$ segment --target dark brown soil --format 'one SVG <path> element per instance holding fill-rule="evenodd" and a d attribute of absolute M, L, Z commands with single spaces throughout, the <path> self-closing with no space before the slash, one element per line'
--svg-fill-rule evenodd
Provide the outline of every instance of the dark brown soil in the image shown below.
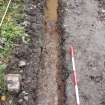
<path fill-rule="evenodd" d="M 10 61 L 7 72 L 10 73 L 18 73 L 22 75 L 22 78 L 21 89 L 19 93 L 14 95 L 14 100 L 16 101 L 17 105 L 33 105 L 37 104 L 37 91 L 36 91 L 38 87 L 38 80 L 40 75 L 38 75 L 42 72 L 41 70 L 43 67 L 43 60 L 42 53 L 43 47 L 43 43 L 44 27 L 43 29 L 44 24 L 43 11 L 44 1 L 42 0 L 27 0 L 25 6 L 26 4 L 26 10 L 25 8 L 26 16 L 25 21 L 27 21 L 29 23 L 27 27 L 26 28 L 26 33 L 30 36 L 31 40 L 31 43 L 29 44 L 19 43 L 19 46 L 14 49 L 11 60 Z M 25 60 L 27 65 L 24 67 L 20 68 L 18 65 L 20 60 Z M 28 101 L 24 99 L 24 90 L 28 95 Z M 42 78 L 43 80 L 43 77 Z M 20 101 L 21 100 L 23 101 Z"/>

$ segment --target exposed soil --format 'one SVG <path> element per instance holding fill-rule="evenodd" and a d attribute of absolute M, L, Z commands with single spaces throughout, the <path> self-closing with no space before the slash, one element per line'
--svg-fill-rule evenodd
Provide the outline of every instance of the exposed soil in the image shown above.
<path fill-rule="evenodd" d="M 104 13 L 105 5 L 105 1 L 103 0 L 62 0 L 62 2 L 64 5 L 65 12 L 65 16 L 63 17 L 64 21 L 63 24 L 65 31 L 64 37 L 65 43 L 66 57 L 66 61 L 67 69 L 71 72 L 70 57 L 69 53 L 68 55 L 68 50 L 71 44 L 72 45 L 74 46 L 76 50 L 75 49 L 76 56 L 75 54 L 77 72 L 79 81 L 79 89 L 81 105 L 105 105 L 105 23 L 104 17 L 105 19 L 105 11 Z M 70 74 L 70 78 L 67 79 L 66 89 L 67 99 L 67 105 L 72 105 L 76 104 L 74 88 L 72 80 L 71 81 L 72 74 Z"/>
<path fill-rule="evenodd" d="M 24 42 L 19 42 L 15 49 L 14 50 L 11 57 L 10 64 L 9 62 L 7 73 L 18 73 L 22 75 L 22 79 L 20 92 L 17 94 L 13 94 L 13 97 L 17 105 L 64 105 L 64 81 L 62 78 L 62 67 L 63 67 L 60 60 L 62 59 L 61 56 L 61 48 L 60 44 L 61 36 L 59 36 L 59 34 L 58 29 L 56 24 L 57 20 L 57 9 L 58 7 L 57 0 L 54 0 L 57 2 L 54 2 L 50 0 L 46 2 L 43 0 L 27 0 L 25 6 L 26 4 L 26 10 L 25 8 L 26 16 L 25 21 L 27 24 L 26 28 L 26 32 L 29 36 L 31 39 L 31 43 L 27 44 L 22 43 Z M 26 66 L 24 67 L 19 67 L 19 61 L 22 60 L 26 61 Z M 51 3 L 52 3 L 56 4 L 55 9 L 50 8 Z"/>
<path fill-rule="evenodd" d="M 43 37 L 44 33 L 43 24 L 44 26 L 43 11 L 44 1 L 40 0 L 27 0 L 26 3 L 26 8 L 25 13 L 26 11 L 26 16 L 25 21 L 29 23 L 28 24 L 26 28 L 26 33 L 30 36 L 31 40 L 31 43 L 29 44 L 19 43 L 19 46 L 15 48 L 13 52 L 11 61 L 8 68 L 8 72 L 11 73 L 19 73 L 23 76 L 22 77 L 21 89 L 19 93 L 14 95 L 14 100 L 16 101 L 17 105 L 33 105 L 37 104 L 37 93 L 36 89 L 38 88 L 38 80 L 40 75 L 38 75 L 42 72 L 41 69 L 43 66 L 42 50 L 43 48 Z M 21 68 L 20 69 L 18 65 L 20 60 L 25 60 L 27 65 L 25 67 Z M 28 99 L 29 100 L 25 100 L 24 98 L 24 96 L 25 98 L 24 93 L 29 94 L 27 95 Z M 43 80 L 43 77 L 42 78 Z"/>

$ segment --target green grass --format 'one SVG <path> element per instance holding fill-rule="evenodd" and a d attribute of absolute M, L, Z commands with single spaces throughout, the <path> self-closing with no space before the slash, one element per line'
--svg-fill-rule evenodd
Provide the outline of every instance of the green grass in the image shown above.
<path fill-rule="evenodd" d="M 25 34 L 24 28 L 19 24 L 23 21 L 24 17 L 24 13 L 23 12 L 24 8 L 24 4 L 22 0 L 14 0 L 16 1 L 12 1 L 10 5 L 10 7 L 6 16 L 3 23 L 1 28 L 0 31 L 0 40 L 3 40 L 3 43 L 0 42 L 0 63 L 1 61 L 0 66 L 0 90 L 1 88 L 4 92 L 5 90 L 5 83 L 4 78 L 6 66 L 8 62 L 8 60 L 11 54 L 12 49 L 13 49 L 15 44 L 15 40 L 19 39 L 17 38 L 22 38 L 23 34 L 24 36 Z M 3 15 L 5 11 L 8 1 L 9 0 L 0 0 L 0 22 L 1 20 Z M 15 103 L 11 104 L 14 105 L 15 105 Z M 3 63 L 4 62 L 6 63 Z"/>
<path fill-rule="evenodd" d="M 4 84 L 5 84 L 4 81 L 4 74 L 5 76 L 4 71 L 6 67 L 6 65 L 4 64 L 0 64 L 0 89 L 3 89 L 3 91 L 5 87 Z"/>
<path fill-rule="evenodd" d="M 16 0 L 12 2 L 11 3 L 11 4 L 9 8 L 8 12 L 6 16 L 2 26 L 0 30 L 0 38 L 6 39 L 5 40 L 5 42 L 3 44 L 3 48 L 0 48 L 0 59 L 4 61 L 4 60 L 7 61 L 9 61 L 6 59 L 8 59 L 11 52 L 11 50 L 14 46 L 14 41 L 18 38 L 20 38 L 25 34 L 24 29 L 23 27 L 19 25 L 23 19 L 24 15 L 23 11 L 24 9 L 23 2 L 20 0 Z M 7 5 L 8 1 L 9 0 L 0 0 L 0 19 L 1 19 L 3 15 Z"/>
<path fill-rule="evenodd" d="M 17 38 L 21 38 L 22 36 L 23 34 L 24 36 L 24 28 L 20 26 L 15 24 L 16 23 L 10 22 L 6 22 L 8 23 L 3 24 L 1 30 L 1 38 L 5 39 L 5 41 L 3 47 L 4 48 L 0 48 L 0 58 L 3 59 L 7 59 L 9 55 L 12 48 L 13 48 L 14 42 Z"/>

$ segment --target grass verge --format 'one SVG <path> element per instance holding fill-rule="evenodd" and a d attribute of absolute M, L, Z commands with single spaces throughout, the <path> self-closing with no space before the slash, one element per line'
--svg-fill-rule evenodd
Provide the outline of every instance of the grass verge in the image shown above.
<path fill-rule="evenodd" d="M 25 35 L 25 33 L 24 29 L 20 24 L 22 21 L 23 23 L 24 15 L 24 1 L 22 0 L 15 0 L 15 1 L 13 0 L 10 5 L 9 9 L 3 23 L 1 28 L 0 29 L 0 89 L 4 91 L 5 91 L 5 85 L 4 78 L 6 66 L 8 62 L 8 60 L 11 54 L 12 49 L 14 48 L 15 42 L 16 40 L 20 38 L 24 35 Z M 8 1 L 9 0 L 0 0 L 0 20 L 1 20 L 6 8 Z"/>

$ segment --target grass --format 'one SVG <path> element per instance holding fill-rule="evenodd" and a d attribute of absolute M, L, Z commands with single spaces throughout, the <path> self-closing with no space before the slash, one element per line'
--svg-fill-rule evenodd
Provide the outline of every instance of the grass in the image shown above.
<path fill-rule="evenodd" d="M 1 44 L 3 45 L 0 49 L 0 59 L 1 57 L 2 61 L 7 60 L 9 55 L 10 55 L 11 49 L 12 49 L 14 44 L 13 44 L 15 39 L 22 37 L 22 36 L 24 33 L 23 29 L 24 30 L 25 29 L 20 26 L 15 24 L 16 23 L 10 22 L 6 22 L 8 23 L 3 24 L 1 30 L 1 36 L 0 37 L 2 38 L 1 41 L 3 38 L 4 42 Z"/>
<path fill-rule="evenodd" d="M 24 35 L 25 34 L 24 29 L 23 27 L 19 25 L 20 20 L 22 20 L 24 15 L 22 13 L 24 8 L 23 6 L 23 2 L 20 0 L 15 0 L 15 1 L 11 3 L 9 10 L 7 14 L 0 30 L 0 60 L 5 62 L 8 59 L 11 52 L 11 50 L 14 46 L 14 42 L 17 38 L 21 38 L 23 34 Z M 1 20 L 7 5 L 8 1 L 9 0 L 0 0 L 0 20 Z"/>
<path fill-rule="evenodd" d="M 6 66 L 8 62 L 7 62 L 11 54 L 11 52 L 14 46 L 15 40 L 22 37 L 25 33 L 24 29 L 20 24 L 23 20 L 24 14 L 23 12 L 24 8 L 24 4 L 23 0 L 14 0 L 16 1 L 12 1 L 7 14 L 5 18 L 1 28 L 0 31 L 0 90 L 1 88 L 4 92 L 5 90 L 5 83 L 4 78 Z M 0 20 L 1 20 L 6 8 L 8 1 L 9 0 L 0 0 Z M 13 105 L 15 105 L 14 103 Z"/>
<path fill-rule="evenodd" d="M 5 89 L 4 83 L 5 85 L 4 80 L 4 74 L 5 76 L 4 71 L 6 67 L 6 65 L 4 64 L 0 64 L 0 89 Z"/>
<path fill-rule="evenodd" d="M 23 2 L 21 0 L 17 0 L 14 2 L 12 2 L 10 6 L 7 14 L 4 21 L 2 26 L 0 30 L 0 38 L 5 39 L 5 42 L 4 42 L 2 47 L 0 47 L 0 59 L 4 61 L 5 59 L 5 62 L 8 58 L 11 51 L 11 48 L 12 50 L 14 44 L 13 44 L 16 39 L 22 37 L 23 34 L 24 36 L 25 31 L 24 33 L 24 29 L 23 27 L 19 25 L 23 19 L 24 15 L 23 13 L 22 15 L 24 7 L 23 6 Z M 8 0 L 0 0 L 0 16 L 3 16 L 3 14 L 4 12 L 8 2 L 6 1 Z M 1 17 L 0 17 L 0 19 L 3 18 Z"/>

